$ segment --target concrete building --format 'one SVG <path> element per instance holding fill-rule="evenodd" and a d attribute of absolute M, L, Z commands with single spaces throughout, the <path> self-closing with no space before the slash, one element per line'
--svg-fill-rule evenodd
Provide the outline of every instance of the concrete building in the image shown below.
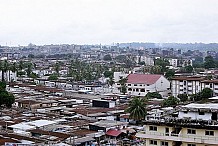
<path fill-rule="evenodd" d="M 159 92 L 163 96 L 167 96 L 170 89 L 170 83 L 165 77 L 161 75 L 147 74 L 129 74 L 127 77 L 127 81 L 126 85 L 127 89 L 127 93 L 130 95 L 139 96 L 144 96 L 149 92 Z M 116 84 L 119 90 L 120 87 L 121 89 L 121 85 L 118 83 L 116 83 Z"/>
<path fill-rule="evenodd" d="M 190 95 L 198 93 L 204 89 L 205 88 L 210 88 L 214 93 L 212 94 L 216 95 L 218 95 L 218 80 L 206 80 L 202 77 L 195 77 L 191 76 L 193 77 L 176 77 L 172 79 L 171 84 L 172 95 L 176 97 L 177 96 L 180 94 L 185 94 Z"/>
<path fill-rule="evenodd" d="M 201 77 L 174 77 L 176 78 L 172 78 L 171 84 L 172 96 L 178 97 L 177 96 L 180 94 L 186 94 L 190 95 L 195 94 L 201 91 L 201 81 L 202 81 L 205 79 Z"/>
<path fill-rule="evenodd" d="M 145 65 L 149 65 L 153 66 L 154 64 L 154 59 L 150 57 L 146 56 L 136 56 L 135 60 L 137 64 L 138 63 L 141 62 L 145 62 Z"/>
<path fill-rule="evenodd" d="M 183 67 L 191 65 L 192 67 L 192 60 L 190 59 L 178 59 L 172 58 L 167 60 L 169 60 L 171 66 L 176 67 Z"/>
<path fill-rule="evenodd" d="M 12 82 L 17 81 L 17 72 L 8 71 L 4 73 L 4 78 L 6 82 Z M 2 71 L 0 71 L 0 80 L 2 80 Z"/>
<path fill-rule="evenodd" d="M 153 145 L 162 146 L 216 146 L 218 143 L 218 135 L 217 116 L 218 108 L 217 104 L 190 104 L 180 107 L 178 111 L 170 116 L 167 116 L 163 114 L 160 120 L 146 120 L 144 127 L 144 130 L 136 134 L 136 137 L 143 139 L 146 139 L 146 145 L 153 146 Z"/>

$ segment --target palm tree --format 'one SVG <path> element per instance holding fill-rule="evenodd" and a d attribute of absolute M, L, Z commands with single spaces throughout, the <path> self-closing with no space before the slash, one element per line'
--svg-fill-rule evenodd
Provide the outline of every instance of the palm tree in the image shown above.
<path fill-rule="evenodd" d="M 33 66 L 31 62 L 27 64 L 27 69 L 26 70 L 28 78 L 29 76 L 30 78 L 30 74 L 32 73 L 32 68 Z"/>
<path fill-rule="evenodd" d="M 20 61 L 19 62 L 19 66 L 18 67 L 21 72 L 24 68 L 24 64 L 22 60 Z"/>
<path fill-rule="evenodd" d="M 59 77 L 60 66 L 59 62 L 56 62 L 54 69 L 55 67 L 55 71 Z"/>
<path fill-rule="evenodd" d="M 129 105 L 127 109 L 124 111 L 130 113 L 130 116 L 129 117 L 137 121 L 136 122 L 136 123 L 140 121 L 141 120 L 145 119 L 146 114 L 147 116 L 146 102 L 145 104 L 146 100 L 145 98 L 135 97 L 134 98 L 130 100 Z"/>
<path fill-rule="evenodd" d="M 128 79 L 126 78 L 122 78 L 124 79 L 121 79 L 118 81 L 120 84 L 121 85 L 120 90 L 121 93 L 125 94 L 127 91 L 126 83 Z"/>
<path fill-rule="evenodd" d="M 5 61 L 1 61 L 0 64 L 0 69 L 2 72 L 2 82 L 5 82 L 5 74 L 9 69 L 9 64 L 7 60 L 3 60 Z"/>

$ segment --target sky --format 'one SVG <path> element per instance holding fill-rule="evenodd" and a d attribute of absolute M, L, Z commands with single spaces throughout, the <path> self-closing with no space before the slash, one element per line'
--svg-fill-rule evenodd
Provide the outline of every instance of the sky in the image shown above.
<path fill-rule="evenodd" d="M 30 43 L 38 45 L 51 44 L 107 44 L 129 42 L 148 42 L 163 43 L 167 42 L 190 43 L 200 42 L 207 43 L 213 43 L 218 42 L 218 0 L 0 0 L 0 45 L 7 45 L 11 46 L 26 45 Z"/>

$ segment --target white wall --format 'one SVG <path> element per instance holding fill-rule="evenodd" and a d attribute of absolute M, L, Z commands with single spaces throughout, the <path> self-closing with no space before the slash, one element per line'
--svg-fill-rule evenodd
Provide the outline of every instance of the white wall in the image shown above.
<path fill-rule="evenodd" d="M 185 117 L 188 117 L 186 118 L 190 117 L 190 119 L 195 120 L 200 120 L 198 119 L 207 120 L 211 120 L 212 113 L 207 113 L 206 111 L 204 115 L 199 115 L 199 112 L 195 112 L 189 111 L 186 113 L 182 112 L 184 111 L 179 111 L 179 113 L 178 118 L 182 118 L 181 119 Z"/>

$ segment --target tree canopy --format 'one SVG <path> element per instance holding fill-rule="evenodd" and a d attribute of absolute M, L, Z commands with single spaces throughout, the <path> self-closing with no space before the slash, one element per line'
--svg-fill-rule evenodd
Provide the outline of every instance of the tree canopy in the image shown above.
<path fill-rule="evenodd" d="M 57 80 L 58 79 L 58 75 L 56 74 L 51 74 L 48 78 L 48 80 Z"/>
<path fill-rule="evenodd" d="M 181 102 L 184 102 L 188 100 L 188 98 L 187 94 L 179 94 L 177 97 L 179 98 Z"/>
<path fill-rule="evenodd" d="M 161 93 L 160 95 L 158 92 L 148 92 L 146 95 L 147 98 L 153 98 L 162 99 Z"/>
<path fill-rule="evenodd" d="M 162 104 L 164 107 L 175 106 L 179 103 L 179 100 L 175 97 L 173 96 L 171 96 L 169 97 L 162 102 Z"/>
<path fill-rule="evenodd" d="M 7 90 L 6 92 L 6 83 L 4 82 L 0 82 L 0 107 L 4 106 L 10 108 L 11 108 L 13 103 L 15 102 L 15 98 L 13 94 L 8 92 Z"/>
<path fill-rule="evenodd" d="M 156 66 L 160 66 L 160 71 L 162 74 L 167 71 L 167 67 L 165 67 L 170 65 L 170 64 L 168 60 L 166 59 L 161 59 L 159 58 L 154 60 L 154 65 Z"/>
<path fill-rule="evenodd" d="M 209 88 L 204 88 L 202 91 L 196 94 L 191 95 L 191 98 L 190 99 L 194 101 L 199 101 L 207 99 L 213 96 L 213 90 L 212 90 Z"/>
<path fill-rule="evenodd" d="M 107 61 L 111 61 L 112 59 L 110 54 L 108 54 L 104 56 L 103 59 L 103 60 Z"/>
<path fill-rule="evenodd" d="M 135 97 L 133 97 L 130 101 L 128 107 L 125 111 L 126 112 L 130 113 L 130 116 L 129 117 L 137 121 L 145 119 L 146 114 L 147 116 L 146 102 L 145 98 Z"/>
<path fill-rule="evenodd" d="M 214 60 L 212 56 L 206 56 L 204 62 L 205 60 L 204 65 L 205 69 L 213 68 L 216 67 L 215 61 Z"/>
<path fill-rule="evenodd" d="M 120 88 L 120 92 L 124 94 L 127 92 L 126 81 L 127 83 L 127 78 L 122 78 L 124 79 L 120 79 L 119 82 L 121 86 Z"/>

